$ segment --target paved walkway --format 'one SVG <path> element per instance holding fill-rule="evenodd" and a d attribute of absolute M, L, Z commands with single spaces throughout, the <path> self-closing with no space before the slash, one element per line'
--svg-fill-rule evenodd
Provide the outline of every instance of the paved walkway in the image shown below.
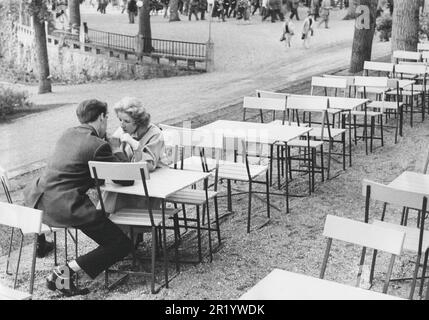
<path fill-rule="evenodd" d="M 292 48 L 287 49 L 279 42 L 281 23 L 261 23 L 259 16 L 248 24 L 242 24 L 234 20 L 224 23 L 212 22 L 212 35 L 215 42 L 216 71 L 212 73 L 171 78 L 130 81 L 114 81 L 68 86 L 55 86 L 53 94 L 37 95 L 35 87 L 23 87 L 30 92 L 32 101 L 38 104 L 60 104 L 64 106 L 18 119 L 10 123 L 0 125 L 0 165 L 9 170 L 29 165 L 34 162 L 42 161 L 48 157 L 56 140 L 65 129 L 77 124 L 75 113 L 76 104 L 85 99 L 96 98 L 107 101 L 111 111 L 114 103 L 124 96 L 135 96 L 142 100 L 151 114 L 154 122 L 173 122 L 209 112 L 239 101 L 246 95 L 254 95 L 255 89 L 281 89 L 296 81 L 349 65 L 353 34 L 353 21 L 332 20 L 330 29 L 316 29 L 310 50 L 303 49 L 299 35 L 303 21 L 296 22 L 296 34 Z M 208 21 L 169 23 L 160 16 L 152 18 L 153 37 L 169 38 L 165 34 L 179 30 L 184 41 L 192 37 L 202 40 L 201 29 L 207 34 Z M 86 20 L 104 30 L 115 30 L 132 33 L 135 26 L 122 22 L 127 17 L 116 12 L 108 17 L 86 11 L 83 16 Z M 391 44 L 375 42 L 373 48 L 373 60 L 389 54 Z M 118 124 L 116 117 L 112 111 L 108 130 L 113 131 Z M 185 32 L 187 27 L 193 32 Z M 343 13 L 336 13 L 339 18 Z"/>

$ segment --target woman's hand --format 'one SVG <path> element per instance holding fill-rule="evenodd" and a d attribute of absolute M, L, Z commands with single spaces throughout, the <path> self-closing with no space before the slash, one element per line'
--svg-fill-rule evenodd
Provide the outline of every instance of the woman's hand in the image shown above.
<path fill-rule="evenodd" d="M 139 146 L 139 142 L 131 137 L 128 133 L 123 133 L 120 138 L 121 143 L 125 142 L 129 144 L 132 148 L 133 150 L 137 150 Z"/>

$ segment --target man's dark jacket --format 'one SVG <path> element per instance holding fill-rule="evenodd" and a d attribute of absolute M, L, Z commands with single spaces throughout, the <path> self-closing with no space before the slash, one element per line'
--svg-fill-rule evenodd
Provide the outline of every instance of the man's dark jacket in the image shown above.
<path fill-rule="evenodd" d="M 94 181 L 91 177 L 87 161 L 121 162 L 126 161 L 126 157 L 121 153 L 113 154 L 110 145 L 104 140 L 99 137 L 95 129 L 89 125 L 82 125 L 67 130 L 58 141 L 54 149 L 47 167 L 41 177 L 31 183 L 24 192 L 26 206 L 37 208 L 44 211 L 43 222 L 51 227 L 67 227 L 83 225 L 93 221 L 102 213 L 98 211 L 86 193 L 94 185 Z"/>

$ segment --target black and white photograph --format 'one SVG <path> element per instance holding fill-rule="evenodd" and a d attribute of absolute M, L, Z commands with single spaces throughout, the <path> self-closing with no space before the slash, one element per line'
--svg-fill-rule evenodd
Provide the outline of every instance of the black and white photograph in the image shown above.
<path fill-rule="evenodd" d="M 274 300 L 429 300 L 428 258 L 429 254 L 429 89 L 429 0 L 0 0 L 0 300 L 144 300 L 161 319 L 247 316 L 255 320 L 274 313 Z"/>

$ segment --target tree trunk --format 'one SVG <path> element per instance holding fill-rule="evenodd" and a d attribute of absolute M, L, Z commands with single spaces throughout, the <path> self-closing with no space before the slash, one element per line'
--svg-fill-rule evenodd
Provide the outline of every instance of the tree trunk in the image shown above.
<path fill-rule="evenodd" d="M 394 9 L 392 23 L 392 52 L 396 50 L 417 51 L 417 45 L 419 41 L 418 35 L 419 25 L 419 8 L 420 0 L 394 0 Z"/>
<path fill-rule="evenodd" d="M 40 21 L 37 15 L 33 15 L 33 20 L 35 35 L 35 40 L 37 59 L 39 70 L 39 94 L 47 93 L 52 92 L 52 88 L 50 79 L 49 64 L 48 56 L 46 35 L 45 24 L 43 21 Z"/>
<path fill-rule="evenodd" d="M 170 15 L 169 22 L 180 21 L 180 19 L 178 9 L 178 4 L 179 0 L 170 0 Z"/>
<path fill-rule="evenodd" d="M 69 0 L 68 4 L 69 10 L 69 22 L 71 30 L 73 31 L 73 29 L 79 30 L 81 24 L 80 5 L 80 0 Z"/>
<path fill-rule="evenodd" d="M 150 12 L 150 0 L 143 0 L 143 6 L 139 8 L 139 36 L 142 40 L 142 45 L 141 52 L 146 53 L 150 53 L 152 50 L 151 39 L 151 35 Z"/>
<path fill-rule="evenodd" d="M 371 60 L 372 46 L 375 30 L 375 15 L 376 17 L 377 0 L 359 0 L 359 5 L 363 6 L 367 6 L 369 9 L 369 17 L 365 16 L 365 12 L 356 20 L 353 43 L 350 70 L 351 73 L 355 73 L 363 70 L 364 61 Z"/>
<path fill-rule="evenodd" d="M 343 19 L 344 20 L 352 20 L 356 18 L 356 8 L 358 4 L 359 0 L 350 0 L 347 14 Z"/>

